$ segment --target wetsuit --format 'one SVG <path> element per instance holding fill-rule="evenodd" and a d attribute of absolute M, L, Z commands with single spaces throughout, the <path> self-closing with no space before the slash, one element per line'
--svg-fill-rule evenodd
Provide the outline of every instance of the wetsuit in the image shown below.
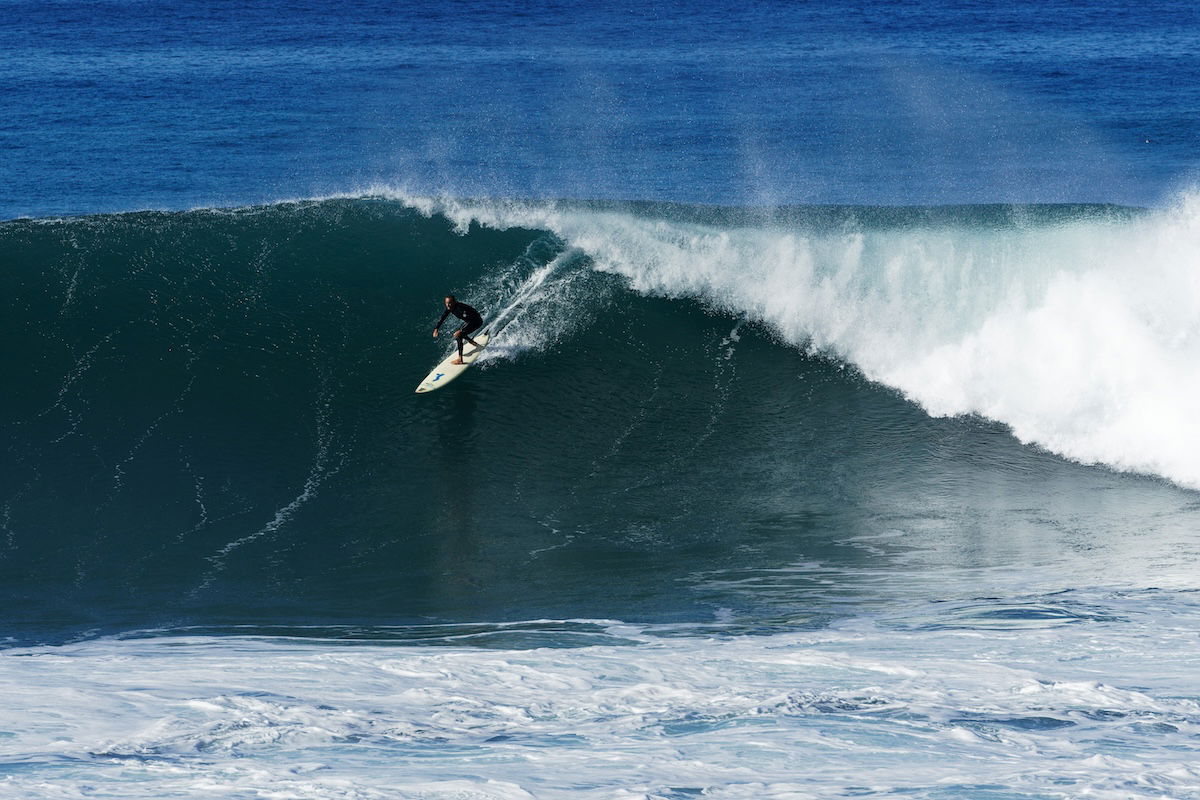
<path fill-rule="evenodd" d="M 434 330 L 439 329 L 448 316 L 452 314 L 465 323 L 456 333 L 456 337 L 460 360 L 463 354 L 463 343 L 466 339 L 475 345 L 474 341 L 469 338 L 471 333 L 480 328 L 483 324 L 482 318 L 476 309 L 464 303 L 456 301 L 443 313 Z"/>

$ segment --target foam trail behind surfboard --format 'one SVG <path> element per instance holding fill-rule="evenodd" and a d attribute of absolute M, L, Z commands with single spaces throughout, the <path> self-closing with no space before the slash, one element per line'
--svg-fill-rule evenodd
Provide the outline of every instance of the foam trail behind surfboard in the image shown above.
<path fill-rule="evenodd" d="M 495 317 L 489 327 L 491 331 L 491 336 L 493 340 L 509 325 L 519 319 L 526 310 L 524 305 L 545 282 L 563 261 L 561 254 L 550 262 L 534 271 L 522 284 L 509 302 Z"/>

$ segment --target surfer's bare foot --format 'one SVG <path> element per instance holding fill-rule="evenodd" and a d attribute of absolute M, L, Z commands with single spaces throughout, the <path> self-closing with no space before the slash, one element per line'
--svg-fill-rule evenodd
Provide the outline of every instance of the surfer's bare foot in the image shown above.
<path fill-rule="evenodd" d="M 456 365 L 462 365 L 463 363 L 462 359 L 455 359 L 451 361 L 451 364 Z"/>

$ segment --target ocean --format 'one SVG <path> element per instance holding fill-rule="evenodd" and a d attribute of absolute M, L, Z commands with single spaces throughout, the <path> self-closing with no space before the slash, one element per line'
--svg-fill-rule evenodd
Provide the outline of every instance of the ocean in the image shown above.
<path fill-rule="evenodd" d="M 1189 3 L 614 3 L 321 3 L 2 0 L 0 30 L 0 433 L 0 798 L 333 798 L 683 800 L 690 798 L 1200 798 L 1200 187 L 1200 13 Z M 481 310 L 495 338 L 473 369 L 437 393 L 413 391 L 450 346 L 430 336 L 448 292 Z"/>

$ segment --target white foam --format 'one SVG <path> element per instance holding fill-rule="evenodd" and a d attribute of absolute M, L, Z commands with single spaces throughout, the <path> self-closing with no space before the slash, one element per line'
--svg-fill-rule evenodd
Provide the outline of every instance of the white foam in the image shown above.
<path fill-rule="evenodd" d="M 481 285 L 472 287 L 470 296 L 481 298 L 478 302 L 490 311 L 486 324 L 493 332 L 494 341 L 480 358 L 481 366 L 498 359 L 513 359 L 526 352 L 544 350 L 592 320 L 586 311 L 600 306 L 598 293 L 604 291 L 587 280 L 590 271 L 585 268 L 582 253 L 568 248 L 543 264 L 532 259 L 528 253 L 507 269 L 485 275 Z M 529 248 L 545 247 L 547 243 L 537 240 Z M 564 308 L 572 309 L 570 313 L 563 313 Z"/>
<path fill-rule="evenodd" d="M 791 344 L 828 353 L 858 367 L 868 378 L 898 389 L 933 415 L 977 414 L 1008 424 L 1018 438 L 1080 462 L 1163 476 L 1188 487 L 1200 488 L 1200 430 L 1194 397 L 1200 396 L 1200 193 L 1182 197 L 1174 207 L 1129 220 L 1084 220 L 1044 227 L 930 226 L 897 230 L 855 229 L 826 233 L 767 227 L 721 228 L 555 203 L 414 198 L 401 194 L 398 198 L 427 214 L 443 213 L 464 231 L 471 222 L 490 226 L 544 228 L 592 258 L 596 270 L 618 274 L 637 292 L 673 297 L 691 297 L 736 316 L 766 322 Z"/>
<path fill-rule="evenodd" d="M 95 795 L 127 797 L 508 798 L 719 797 L 830 797 L 871 790 L 917 797 L 970 796 L 973 785 L 999 786 L 1015 794 L 1145 797 L 1188 796 L 1200 786 L 1194 739 L 1200 731 L 1200 705 L 1190 694 L 1195 665 L 1174 646 L 1178 631 L 1169 625 L 1139 625 L 1137 641 L 1129 641 L 1128 622 L 1008 631 L 896 631 L 860 618 L 834 630 L 719 639 L 651 635 L 654 630 L 613 623 L 613 634 L 638 643 L 570 649 L 503 650 L 206 637 L 94 641 L 60 647 L 25 648 L 0 652 L 0 699 L 5 708 L 0 760 L 8 765 L 0 796 L 26 799 Z"/>

